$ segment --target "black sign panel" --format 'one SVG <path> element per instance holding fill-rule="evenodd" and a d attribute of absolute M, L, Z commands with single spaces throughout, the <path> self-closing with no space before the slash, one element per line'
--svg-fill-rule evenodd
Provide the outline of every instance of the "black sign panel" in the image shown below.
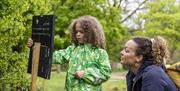
<path fill-rule="evenodd" d="M 32 38 L 34 42 L 39 42 L 41 43 L 40 52 L 39 63 L 38 72 L 38 76 L 42 77 L 46 79 L 50 79 L 51 69 L 52 58 L 54 42 L 54 37 L 55 17 L 52 15 L 45 15 L 41 16 L 33 16 L 32 27 Z M 31 73 L 32 61 L 32 55 L 33 51 L 31 48 L 30 53 L 28 67 L 28 73 Z"/>

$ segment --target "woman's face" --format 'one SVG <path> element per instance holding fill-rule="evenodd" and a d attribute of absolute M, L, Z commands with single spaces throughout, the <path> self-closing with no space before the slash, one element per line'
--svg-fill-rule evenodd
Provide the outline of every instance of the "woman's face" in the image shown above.
<path fill-rule="evenodd" d="M 84 32 L 82 28 L 81 29 L 81 24 L 80 23 L 76 23 L 75 27 L 76 33 L 76 38 L 79 44 L 80 42 L 80 44 L 83 43 L 84 43 Z"/>
<path fill-rule="evenodd" d="M 136 54 L 137 44 L 132 40 L 128 40 L 130 41 L 126 42 L 124 49 L 120 52 L 121 60 L 121 64 L 122 64 L 128 67 L 134 66 L 138 59 L 138 58 Z"/>

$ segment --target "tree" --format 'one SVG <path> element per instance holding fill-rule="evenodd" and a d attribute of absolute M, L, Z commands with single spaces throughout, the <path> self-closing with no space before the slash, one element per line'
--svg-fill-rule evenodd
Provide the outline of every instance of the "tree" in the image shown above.
<path fill-rule="evenodd" d="M 168 40 L 168 44 L 170 51 L 170 56 L 172 60 L 174 53 L 180 49 L 180 25 L 179 27 L 180 19 L 180 12 L 179 7 L 180 9 L 180 3 L 175 0 L 166 0 L 166 2 L 163 1 L 165 0 L 155 0 L 146 4 L 146 5 L 148 8 L 148 12 L 140 15 L 139 16 L 138 22 L 142 22 L 140 21 L 145 20 L 145 24 L 143 29 L 139 29 L 138 33 L 135 34 L 137 34 L 149 36 L 153 37 L 154 36 L 160 35 L 164 37 Z M 177 60 L 174 59 L 174 61 L 179 61 L 179 59 Z"/>
<path fill-rule="evenodd" d="M 37 0 L 25 0 L 21 1 L 17 0 L 1 0 L 0 3 L 0 30 L 0 79 L 0 90 L 15 90 L 22 87 L 26 88 L 30 85 L 28 80 L 29 78 L 26 73 L 25 75 L 27 68 L 28 50 L 29 50 L 26 46 L 27 37 L 30 37 L 31 33 L 31 26 L 32 16 L 35 15 L 52 14 L 52 5 L 51 0 L 45 0 L 41 1 Z"/>

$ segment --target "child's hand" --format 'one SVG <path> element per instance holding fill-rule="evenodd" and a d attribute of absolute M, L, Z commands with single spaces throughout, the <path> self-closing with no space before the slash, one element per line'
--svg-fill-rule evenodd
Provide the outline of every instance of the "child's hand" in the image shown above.
<path fill-rule="evenodd" d="M 28 38 L 27 46 L 30 48 L 33 46 L 33 40 L 30 38 Z"/>
<path fill-rule="evenodd" d="M 83 77 L 84 73 L 84 71 L 77 71 L 74 75 L 75 78 L 80 79 Z"/>

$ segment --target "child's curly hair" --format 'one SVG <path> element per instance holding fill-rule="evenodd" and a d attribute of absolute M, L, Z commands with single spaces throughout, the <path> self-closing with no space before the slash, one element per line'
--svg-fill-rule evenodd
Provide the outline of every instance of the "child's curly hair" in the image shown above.
<path fill-rule="evenodd" d="M 81 25 L 82 30 L 83 28 L 84 34 L 84 43 L 87 43 L 92 45 L 92 46 L 100 48 L 105 49 L 105 38 L 102 26 L 98 20 L 94 17 L 90 16 L 82 16 L 78 18 L 73 21 L 70 26 L 69 29 L 71 33 L 72 42 L 76 45 L 78 45 L 78 42 L 76 38 L 76 29 L 75 27 L 77 23 L 80 23 Z"/>

